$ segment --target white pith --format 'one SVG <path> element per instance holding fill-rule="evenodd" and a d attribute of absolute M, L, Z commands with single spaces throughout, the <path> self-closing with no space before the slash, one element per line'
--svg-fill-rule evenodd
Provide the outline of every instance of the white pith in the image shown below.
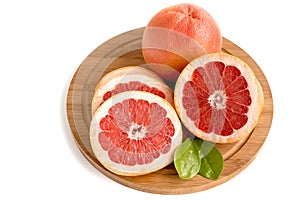
<path fill-rule="evenodd" d="M 212 107 L 219 110 L 221 109 L 225 109 L 226 107 L 226 95 L 223 90 L 216 90 L 213 94 L 212 93 L 208 99 L 208 101 L 211 107 Z"/>
<path fill-rule="evenodd" d="M 143 126 L 133 123 L 130 127 L 130 128 L 128 132 L 128 137 L 131 139 L 138 140 L 144 138 L 146 133 L 146 128 Z"/>

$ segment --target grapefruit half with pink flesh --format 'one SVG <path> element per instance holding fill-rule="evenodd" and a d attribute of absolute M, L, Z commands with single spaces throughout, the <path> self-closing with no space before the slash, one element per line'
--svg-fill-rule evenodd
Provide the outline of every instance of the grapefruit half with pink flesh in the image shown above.
<path fill-rule="evenodd" d="M 109 73 L 102 78 L 99 82 L 96 88 L 95 93 L 93 97 L 92 104 L 92 114 L 94 114 L 99 106 L 106 100 L 112 96 L 119 93 L 126 91 L 132 90 L 149 92 L 157 95 L 165 99 L 173 105 L 173 91 L 153 72 L 140 67 L 123 67 L 125 68 L 120 68 Z"/>
<path fill-rule="evenodd" d="M 151 70 L 148 69 L 140 66 L 125 66 L 113 70 L 104 75 L 100 80 L 97 85 L 96 88 L 97 89 L 102 85 L 103 85 L 112 78 L 116 77 L 117 76 L 129 74 L 141 74 L 148 75 L 154 78 L 161 79 L 156 73 Z"/>
<path fill-rule="evenodd" d="M 263 92 L 261 86 L 254 73 L 248 65 L 240 59 L 231 55 L 224 53 L 216 53 L 202 56 L 194 60 L 186 66 L 180 75 L 176 83 L 174 94 L 174 100 L 175 108 L 181 120 L 188 130 L 196 136 L 202 139 L 216 143 L 226 143 L 235 142 L 248 135 L 254 128 L 262 111 L 264 102 Z"/>
<path fill-rule="evenodd" d="M 162 98 L 151 93 L 140 91 L 127 91 L 115 95 L 108 99 L 98 108 L 91 121 L 90 128 L 90 138 L 92 149 L 100 163 L 109 170 L 119 175 L 134 176 L 151 173 L 164 167 L 173 162 L 173 158 L 175 150 L 182 142 L 182 134 L 181 123 L 176 112 L 170 103 Z"/>

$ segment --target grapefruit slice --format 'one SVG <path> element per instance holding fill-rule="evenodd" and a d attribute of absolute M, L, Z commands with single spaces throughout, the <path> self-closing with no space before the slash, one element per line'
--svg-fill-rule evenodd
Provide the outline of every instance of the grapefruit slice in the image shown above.
<path fill-rule="evenodd" d="M 93 97 L 92 104 L 92 116 L 96 112 L 97 108 L 106 100 L 112 96 L 121 92 L 132 90 L 135 91 L 143 91 L 152 93 L 161 97 L 173 104 L 174 99 L 173 98 L 173 91 L 153 72 L 140 67 L 123 67 L 125 68 L 120 68 L 109 73 L 102 78 L 99 82 L 96 88 L 95 93 Z"/>
<path fill-rule="evenodd" d="M 254 73 L 248 65 L 240 59 L 225 53 L 216 53 L 202 56 L 194 60 L 186 66 L 177 80 L 174 92 L 174 100 L 175 108 L 181 120 L 188 130 L 196 136 L 202 139 L 216 143 L 226 143 L 235 142 L 248 135 L 252 131 L 256 124 L 263 107 L 264 99 L 262 89 Z"/>
<path fill-rule="evenodd" d="M 129 74 L 142 74 L 150 76 L 157 79 L 161 80 L 161 78 L 154 72 L 145 68 L 138 66 L 124 66 L 111 71 L 106 74 L 102 77 L 97 86 L 96 89 L 102 85 L 103 85 L 112 78 L 122 75 Z"/>
<path fill-rule="evenodd" d="M 109 170 L 119 175 L 134 176 L 151 173 L 164 167 L 171 163 L 174 157 L 174 153 L 176 149 L 182 142 L 182 134 L 181 123 L 176 112 L 170 103 L 162 98 L 151 93 L 140 91 L 127 91 L 115 95 L 103 102 L 92 118 L 90 126 L 90 138 L 92 149 L 100 163 Z"/>

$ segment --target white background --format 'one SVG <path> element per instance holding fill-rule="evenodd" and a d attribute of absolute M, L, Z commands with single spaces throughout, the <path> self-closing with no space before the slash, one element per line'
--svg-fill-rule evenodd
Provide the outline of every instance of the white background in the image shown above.
<path fill-rule="evenodd" d="M 164 7 L 183 2 L 170 0 L 150 1 L 143 0 L 137 1 L 93 1 L 89 0 L 79 1 L 57 1 L 12 0 L 0 2 L 0 85 L 1 89 L 0 108 L 1 121 L 0 126 L 0 199 L 113 199 L 117 198 L 144 199 L 253 199 L 274 198 L 299 199 L 299 180 L 300 176 L 299 153 L 299 88 L 299 78 L 296 70 L 300 67 L 299 57 L 300 35 L 298 20 L 300 16 L 297 1 L 262 1 L 256 0 L 240 1 L 228 0 L 224 1 L 212 0 L 188 1 L 204 8 L 215 18 L 224 36 L 237 44 L 253 57 L 266 75 L 272 90 L 274 101 L 274 112 L 273 123 L 268 137 L 257 157 L 244 171 L 226 183 L 205 191 L 186 195 L 163 195 L 151 194 L 134 190 L 114 182 L 96 170 L 82 155 L 75 144 L 66 119 L 65 104 L 68 85 L 76 69 L 88 54 L 105 41 L 123 32 L 145 26 L 153 15 Z"/>

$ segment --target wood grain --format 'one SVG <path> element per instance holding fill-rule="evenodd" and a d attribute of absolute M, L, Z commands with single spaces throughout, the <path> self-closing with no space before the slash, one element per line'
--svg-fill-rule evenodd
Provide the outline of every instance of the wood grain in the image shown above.
<path fill-rule="evenodd" d="M 223 37 L 223 51 L 238 57 L 245 61 L 253 70 L 262 86 L 265 100 L 264 109 L 257 125 L 253 132 L 246 138 L 236 143 L 230 144 L 217 144 L 217 148 L 222 152 L 225 161 L 224 165 L 224 169 L 221 176 L 218 180 L 214 181 L 203 178 L 199 175 L 189 180 L 183 180 L 179 179 L 173 164 L 170 165 L 156 172 L 146 175 L 135 177 L 127 177 L 114 174 L 104 168 L 98 161 L 92 151 L 89 139 L 89 125 L 91 118 L 91 114 L 90 107 L 95 88 L 98 82 L 103 75 L 112 70 L 121 67 L 131 65 L 143 65 L 144 61 L 141 51 L 141 41 L 144 28 L 132 30 L 119 35 L 107 41 L 94 50 L 81 64 L 76 71 L 70 84 L 67 96 L 67 114 L 68 120 L 74 139 L 80 150 L 87 160 L 101 172 L 113 180 L 128 187 L 147 192 L 163 194 L 180 194 L 197 192 L 211 188 L 221 184 L 229 180 L 238 174 L 249 165 L 256 156 L 263 144 L 268 134 L 271 125 L 273 114 L 273 101 L 271 91 L 265 76 L 257 64 L 246 52 L 229 40 Z"/>

